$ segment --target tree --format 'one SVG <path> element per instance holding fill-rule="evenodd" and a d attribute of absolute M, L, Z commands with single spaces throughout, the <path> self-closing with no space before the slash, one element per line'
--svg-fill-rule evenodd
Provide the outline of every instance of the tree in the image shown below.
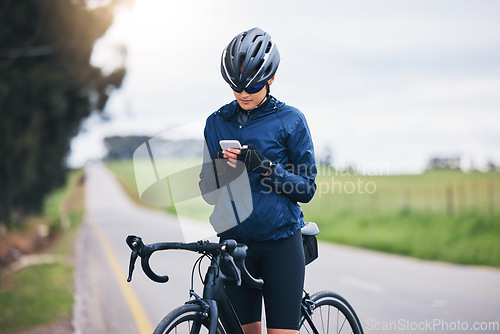
<path fill-rule="evenodd" d="M 116 0 L 108 1 L 102 6 L 90 8 L 86 0 L 3 0 L 0 5 L 0 223 L 11 225 L 14 214 L 24 215 L 40 211 L 45 194 L 64 183 L 66 174 L 64 160 L 68 153 L 71 139 L 78 133 L 81 122 L 94 111 L 101 113 L 112 90 L 120 87 L 126 70 L 121 64 L 113 73 L 106 75 L 98 68 L 90 65 L 90 58 L 95 41 L 102 36 L 111 25 L 115 8 L 124 1 Z"/>

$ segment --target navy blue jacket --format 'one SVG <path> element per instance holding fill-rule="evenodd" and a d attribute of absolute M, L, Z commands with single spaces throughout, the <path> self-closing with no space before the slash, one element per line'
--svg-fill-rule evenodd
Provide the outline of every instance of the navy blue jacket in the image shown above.
<path fill-rule="evenodd" d="M 310 202 L 316 190 L 315 178 L 317 174 L 312 139 L 305 117 L 299 110 L 271 97 L 262 106 L 251 112 L 250 116 L 246 122 L 241 125 L 237 120 L 237 115 L 240 109 L 236 100 L 222 107 L 207 118 L 204 134 L 207 148 L 212 159 L 220 148 L 219 140 L 226 139 L 235 139 L 240 141 L 241 145 L 254 145 L 268 159 L 277 164 L 275 171 L 269 176 L 265 177 L 255 173 L 248 173 L 253 209 L 248 217 L 229 230 L 218 234 L 223 238 L 234 238 L 240 241 L 271 240 L 286 238 L 294 234 L 304 225 L 303 214 L 299 202 Z M 200 175 L 200 188 L 208 187 L 204 182 L 207 170 L 203 171 Z"/>

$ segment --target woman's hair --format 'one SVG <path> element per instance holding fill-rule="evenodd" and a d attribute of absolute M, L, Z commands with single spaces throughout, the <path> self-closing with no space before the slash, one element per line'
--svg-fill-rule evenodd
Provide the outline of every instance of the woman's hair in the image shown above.
<path fill-rule="evenodd" d="M 232 40 L 223 51 L 221 61 L 221 70 L 223 78 L 229 85 L 241 88 L 245 88 L 261 84 L 266 84 L 276 73 L 280 60 L 280 55 L 275 43 L 271 40 L 271 36 L 257 27 L 241 33 Z"/>

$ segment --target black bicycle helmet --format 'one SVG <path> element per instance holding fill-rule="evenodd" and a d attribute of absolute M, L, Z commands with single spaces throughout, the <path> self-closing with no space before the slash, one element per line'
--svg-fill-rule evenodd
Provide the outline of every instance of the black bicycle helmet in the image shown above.
<path fill-rule="evenodd" d="M 251 87 L 260 84 L 266 84 L 276 73 L 280 60 L 280 56 L 275 43 L 271 40 L 271 36 L 259 28 L 253 28 L 238 35 L 233 39 L 223 51 L 221 61 L 221 70 L 223 78 L 229 85 L 241 88 Z"/>

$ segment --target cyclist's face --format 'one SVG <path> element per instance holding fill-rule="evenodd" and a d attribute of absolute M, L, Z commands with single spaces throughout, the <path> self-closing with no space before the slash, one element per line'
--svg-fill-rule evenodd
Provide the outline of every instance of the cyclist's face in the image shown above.
<path fill-rule="evenodd" d="M 240 94 L 234 91 L 233 92 L 235 97 L 239 104 L 242 109 L 246 110 L 250 110 L 256 107 L 265 97 L 267 92 L 267 88 L 264 86 L 259 92 L 252 94 L 247 93 L 244 89 Z M 274 79 L 274 77 L 268 81 L 269 86 L 273 83 Z"/>

